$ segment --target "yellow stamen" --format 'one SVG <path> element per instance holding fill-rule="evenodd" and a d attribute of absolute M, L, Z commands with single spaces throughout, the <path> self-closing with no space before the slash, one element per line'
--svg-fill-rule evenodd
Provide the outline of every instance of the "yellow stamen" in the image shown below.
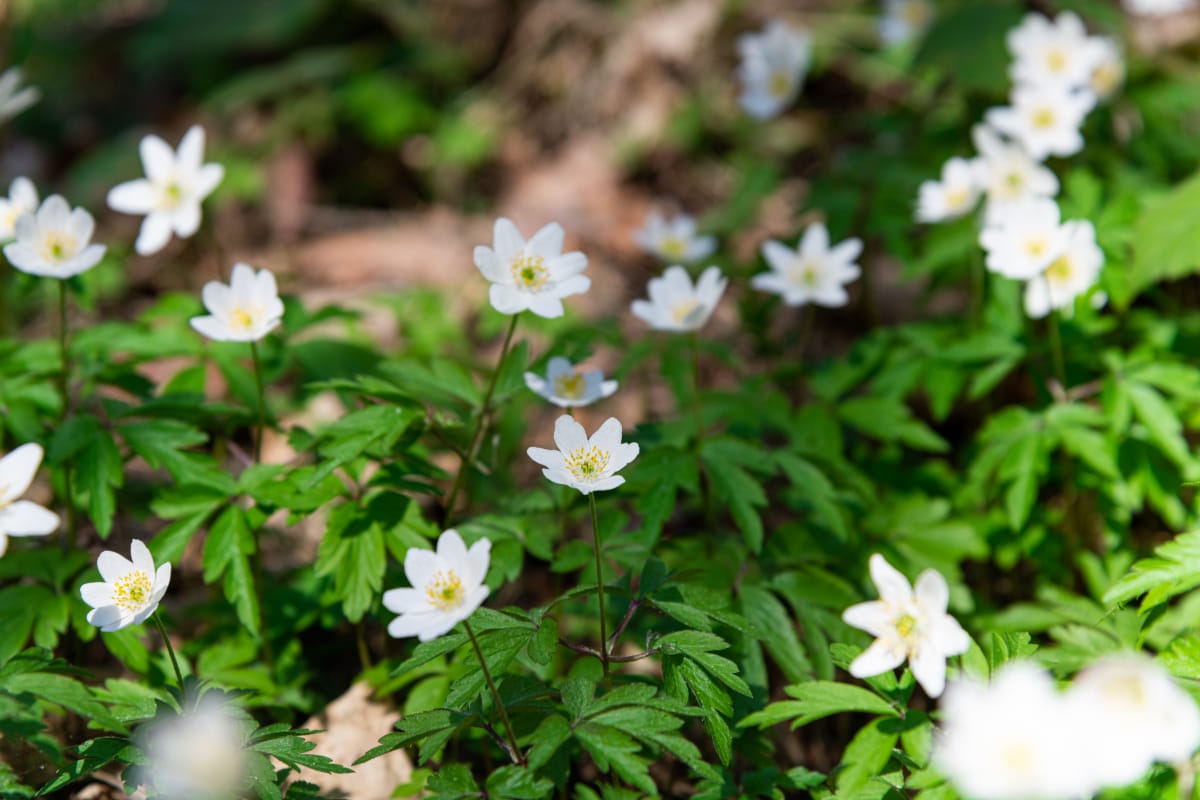
<path fill-rule="evenodd" d="M 77 241 L 75 237 L 60 231 L 50 231 L 44 235 L 41 243 L 40 254 L 44 260 L 54 262 L 62 261 L 74 254 L 77 247 Z"/>
<path fill-rule="evenodd" d="M 917 627 L 917 620 L 912 616 L 908 614 L 904 614 L 896 620 L 895 625 L 897 631 L 902 638 L 909 640 Z"/>
<path fill-rule="evenodd" d="M 1055 122 L 1055 114 L 1052 108 L 1047 107 L 1043 107 L 1034 111 L 1031 117 L 1031 122 L 1034 128 L 1041 129 L 1047 129 L 1053 126 Z"/>
<path fill-rule="evenodd" d="M 254 324 L 254 318 L 251 313 L 246 310 L 241 308 L 236 308 L 230 315 L 230 323 L 233 328 L 237 330 L 246 331 L 250 330 Z"/>
<path fill-rule="evenodd" d="M 1043 256 L 1046 252 L 1048 248 L 1048 244 L 1044 237 L 1037 237 L 1026 241 L 1026 251 L 1031 257 L 1036 258 Z"/>
<path fill-rule="evenodd" d="M 1053 49 L 1046 53 L 1046 63 L 1049 69 L 1053 72 L 1061 72 L 1068 65 L 1068 60 L 1065 53 L 1057 49 Z"/>
<path fill-rule="evenodd" d="M 113 585 L 113 593 L 114 603 L 125 611 L 134 612 L 142 611 L 150 597 L 152 586 L 152 581 L 145 573 L 139 570 L 135 570 L 127 573 L 115 581 Z"/>
<path fill-rule="evenodd" d="M 1048 280 L 1053 283 L 1065 283 L 1069 281 L 1072 276 L 1072 266 L 1068 256 L 1062 256 L 1050 264 L 1046 269 L 1045 275 Z"/>
<path fill-rule="evenodd" d="M 532 291 L 538 291 L 548 282 L 550 274 L 541 255 L 524 255 L 514 260 L 511 267 L 512 275 L 516 284 L 521 288 Z"/>
<path fill-rule="evenodd" d="M 971 195 L 969 191 L 962 187 L 956 187 L 946 191 L 945 201 L 948 208 L 955 211 L 960 210 L 969 204 Z"/>
<path fill-rule="evenodd" d="M 461 580 L 454 570 L 439 570 L 425 587 L 425 591 L 427 598 L 432 605 L 441 610 L 447 611 L 461 606 L 466 599 Z"/>
<path fill-rule="evenodd" d="M 573 400 L 577 400 L 583 397 L 586 387 L 586 382 L 584 376 L 573 371 L 558 376 L 554 382 L 556 396 L 567 399 Z"/>
<path fill-rule="evenodd" d="M 671 312 L 673 320 L 678 324 L 682 324 L 694 315 L 701 306 L 700 300 L 693 298 L 688 298 L 675 304 Z"/>
<path fill-rule="evenodd" d="M 672 236 L 668 236 L 660 240 L 659 247 L 661 254 L 672 260 L 682 259 L 686 254 L 687 246 L 686 241 L 678 237 Z"/>
<path fill-rule="evenodd" d="M 768 92 L 775 97 L 780 98 L 785 97 L 791 90 L 793 83 L 792 78 L 785 72 L 781 70 L 776 70 L 771 76 L 768 85 Z"/>
<path fill-rule="evenodd" d="M 569 472 L 579 481 L 591 481 L 601 477 L 606 470 L 612 453 L 593 445 L 581 447 L 567 454 L 564 458 L 564 464 Z"/>

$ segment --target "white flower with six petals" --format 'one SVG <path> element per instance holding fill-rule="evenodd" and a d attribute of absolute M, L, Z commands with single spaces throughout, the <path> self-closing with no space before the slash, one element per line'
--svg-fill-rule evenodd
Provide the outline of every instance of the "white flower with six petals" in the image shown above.
<path fill-rule="evenodd" d="M 1059 14 L 1052 20 L 1037 12 L 1029 12 L 1019 26 L 1007 33 L 1007 46 L 1014 59 L 1010 66 L 1010 75 L 1017 84 L 1026 84 L 1034 87 L 1057 86 L 1067 90 L 1073 90 L 1086 87 L 1101 54 L 1096 40 L 1089 36 L 1082 20 L 1074 12 L 1066 11 Z"/>
<path fill-rule="evenodd" d="M 254 342 L 263 338 L 280 323 L 284 310 L 273 274 L 265 268 L 257 272 L 248 265 L 238 262 L 233 268 L 229 285 L 214 280 L 206 284 L 202 291 L 202 300 L 210 315 L 190 319 L 190 324 L 197 332 L 216 341 L 237 341 Z"/>
<path fill-rule="evenodd" d="M 916 219 L 921 222 L 938 222 L 952 220 L 970 213 L 974 208 L 980 196 L 980 189 L 976 180 L 976 170 L 970 161 L 956 157 L 950 159 L 943 165 L 940 181 L 928 180 L 922 183 L 919 190 Z"/>
<path fill-rule="evenodd" d="M 976 174 L 976 183 L 986 195 L 985 222 L 990 224 L 1006 212 L 1012 206 L 1032 197 L 1053 197 L 1059 192 L 1059 183 L 1053 172 L 1033 159 L 1019 144 L 1007 142 L 986 126 L 977 124 L 972 130 L 972 137 L 979 155 L 971 162 Z"/>
<path fill-rule="evenodd" d="M 1060 255 L 1046 267 L 1042 273 L 1029 280 L 1025 288 L 1024 301 L 1026 313 L 1032 318 L 1043 318 L 1053 310 L 1072 308 L 1075 298 L 1085 293 L 1096 283 L 1104 263 L 1104 254 L 1096 242 L 1094 227 L 1090 221 L 1070 220 L 1062 224 L 1063 248 Z"/>
<path fill-rule="evenodd" d="M 1064 252 L 1067 242 L 1067 232 L 1060 223 L 1060 212 L 1056 202 L 1048 199 L 1029 199 L 1011 207 L 980 232 L 980 242 L 986 253 L 986 266 L 990 270 L 1006 277 L 1021 280 L 1028 280 L 1039 275 Z"/>
<path fill-rule="evenodd" d="M 1018 141 L 1033 159 L 1040 161 L 1051 155 L 1069 156 L 1079 152 L 1085 143 L 1080 130 L 1085 118 L 1095 105 L 1096 97 L 1089 91 L 1074 91 L 1054 85 L 1037 86 L 1019 85 L 1012 91 L 1010 106 L 990 109 L 984 117 L 988 125 Z"/>
<path fill-rule="evenodd" d="M 737 73 L 742 84 L 741 105 L 748 114 L 757 119 L 767 119 L 777 115 L 793 102 L 799 92 L 811 61 L 811 37 L 807 31 L 797 29 L 777 19 L 769 22 L 761 32 L 744 34 L 738 39 L 737 46 L 740 57 Z"/>
<path fill-rule="evenodd" d="M 527 371 L 524 376 L 527 387 L 555 405 L 561 407 L 582 407 L 613 394 L 618 389 L 618 382 L 614 380 L 604 380 L 603 372 L 599 370 L 585 372 L 577 371 L 568 358 L 556 357 L 549 359 L 546 377 Z"/>
<path fill-rule="evenodd" d="M 36 212 L 27 212 L 18 218 L 15 225 L 16 240 L 4 247 L 4 255 L 16 269 L 30 274 L 61 279 L 67 279 L 94 267 L 104 255 L 105 245 L 90 243 L 94 228 L 94 220 L 88 212 L 81 208 L 71 209 L 65 199 L 58 195 L 51 195 L 42 202 Z"/>
<path fill-rule="evenodd" d="M 385 608 L 399 615 L 388 624 L 388 634 L 397 638 L 416 636 L 424 643 L 448 632 L 459 622 L 468 618 L 483 602 L 490 592 L 484 583 L 489 566 L 491 542 L 482 537 L 468 549 L 456 530 L 448 529 L 439 536 L 435 551 L 410 547 L 405 556 L 404 570 L 412 588 L 390 589 L 383 594 L 382 602 Z"/>
<path fill-rule="evenodd" d="M 512 221 L 506 218 L 500 218 L 495 221 L 493 247 L 477 246 L 474 251 L 474 264 L 491 283 L 490 302 L 498 312 L 512 315 L 528 309 L 538 316 L 553 318 L 564 315 L 562 298 L 587 292 L 591 283 L 589 278 L 581 274 L 588 264 L 585 254 L 577 251 L 562 253 L 564 233 L 560 225 L 552 223 L 543 227 L 527 242 Z"/>
<path fill-rule="evenodd" d="M 850 238 L 831 248 L 827 228 L 823 223 L 814 223 L 807 228 L 795 251 L 774 239 L 762 244 L 762 253 L 772 271 L 753 276 L 751 283 L 754 288 L 781 295 L 787 305 L 813 304 L 830 307 L 843 306 L 849 301 L 844 286 L 861 275 L 861 269 L 855 262 L 862 251 L 862 241 L 856 238 Z"/>
<path fill-rule="evenodd" d="M 696 236 L 696 222 L 690 215 L 680 214 L 668 220 L 659 211 L 654 210 L 648 216 L 644 227 L 635 233 L 635 242 L 646 251 L 669 263 L 691 263 L 706 258 L 716 250 L 716 239 L 712 236 Z"/>
<path fill-rule="evenodd" d="M 144 621 L 155 612 L 169 585 L 172 565 L 168 562 L 156 567 L 150 551 L 141 540 L 134 539 L 131 543 L 131 561 L 115 552 L 107 550 L 101 553 L 96 563 L 103 581 L 86 583 L 81 588 L 82 599 L 93 608 L 87 615 L 87 621 L 105 632 L 113 632 Z"/>
<path fill-rule="evenodd" d="M 640 451 L 637 443 L 621 443 L 622 425 L 616 418 L 608 418 L 589 439 L 581 424 L 568 415 L 562 415 L 555 423 L 554 440 L 558 450 L 530 447 L 527 452 L 531 459 L 543 467 L 543 475 L 554 483 L 572 487 L 586 495 L 592 492 L 613 489 L 625 483 L 625 478 L 615 474 L 634 460 Z"/>
<path fill-rule="evenodd" d="M 649 300 L 635 300 L 631 305 L 632 313 L 656 330 L 684 332 L 697 330 L 707 322 L 720 300 L 728 282 L 717 266 L 709 266 L 694 285 L 686 269 L 677 265 L 668 268 L 661 277 L 649 280 L 647 289 Z"/>
<path fill-rule="evenodd" d="M 30 486 L 43 458 L 43 450 L 39 444 L 29 443 L 18 447 L 0 459 L 0 557 L 6 552 L 9 536 L 45 536 L 56 530 L 61 522 L 58 515 L 31 501 L 20 500 Z"/>

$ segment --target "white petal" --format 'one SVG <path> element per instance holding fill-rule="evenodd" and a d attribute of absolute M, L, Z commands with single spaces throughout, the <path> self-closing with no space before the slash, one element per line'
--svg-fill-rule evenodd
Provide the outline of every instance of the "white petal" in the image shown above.
<path fill-rule="evenodd" d="M 539 229 L 529 241 L 527 248 L 530 252 L 542 256 L 548 261 L 561 255 L 563 246 L 564 234 L 563 228 L 557 223 L 550 223 Z M 584 260 L 586 265 L 586 256 Z"/>
<path fill-rule="evenodd" d="M 437 571 L 441 568 L 442 563 L 433 551 L 414 547 L 406 551 L 404 566 L 406 576 L 414 589 L 423 590 L 426 585 Z"/>
<path fill-rule="evenodd" d="M 135 250 L 139 255 L 148 256 L 158 252 L 164 248 L 170 240 L 172 232 L 172 217 L 168 212 L 152 211 L 143 220 L 135 246 Z"/>
<path fill-rule="evenodd" d="M 869 601 L 850 606 L 843 612 L 842 619 L 849 625 L 864 631 L 876 638 L 894 630 L 894 613 L 888 604 L 878 601 Z"/>
<path fill-rule="evenodd" d="M 190 322 L 191 327 L 202 335 L 214 341 L 237 341 L 237 336 L 224 321 L 214 316 L 191 317 Z"/>
<path fill-rule="evenodd" d="M 769 240 L 761 245 L 761 252 L 771 269 L 780 272 L 784 271 L 797 255 L 789 248 L 780 242 L 773 240 Z"/>
<path fill-rule="evenodd" d="M 113 210 L 124 213 L 140 215 L 150 213 L 157 205 L 157 195 L 151 183 L 143 178 L 122 183 L 114 187 L 108 192 L 106 200 L 108 206 Z"/>
<path fill-rule="evenodd" d="M 926 569 L 918 577 L 915 587 L 916 600 L 926 612 L 940 615 L 945 613 L 948 605 L 949 591 L 946 580 L 938 571 L 931 569 Z"/>
<path fill-rule="evenodd" d="M 0 503 L 7 503 L 20 497 L 28 490 L 39 467 L 44 454 L 41 446 L 35 443 L 28 443 L 18 447 L 0 459 L 0 487 L 4 487 L 0 494 Z"/>
<path fill-rule="evenodd" d="M 486 578 L 490 562 L 491 541 L 486 538 L 481 538 L 472 545 L 466 554 L 468 575 L 464 576 L 469 584 L 482 584 Z M 486 586 L 484 595 L 486 598 Z"/>
<path fill-rule="evenodd" d="M 871 556 L 869 560 L 869 568 L 872 579 L 879 592 L 881 600 L 894 605 L 898 605 L 911 601 L 913 597 L 912 587 L 906 578 L 886 561 L 882 555 L 877 553 Z"/>
<path fill-rule="evenodd" d="M 154 576 L 154 589 L 151 596 L 152 603 L 156 605 L 168 589 L 172 573 L 172 564 L 168 561 L 159 566 Z"/>
<path fill-rule="evenodd" d="M 486 279 L 492 282 L 504 282 L 506 277 L 497 258 L 496 254 L 491 248 L 484 246 L 476 246 L 474 250 L 474 263 Z"/>
<path fill-rule="evenodd" d="M 639 445 L 636 443 L 623 443 L 617 445 L 613 448 L 608 468 L 610 472 L 616 472 L 633 462 L 639 454 Z"/>
<path fill-rule="evenodd" d="M 382 597 L 382 604 L 388 610 L 397 614 L 403 614 L 418 611 L 424 609 L 428 606 L 425 596 L 421 591 L 413 588 L 398 588 L 385 591 Z"/>
<path fill-rule="evenodd" d="M 454 529 L 448 529 L 440 535 L 437 542 L 436 551 L 439 558 L 458 569 L 467 559 L 467 551 L 466 546 L 460 534 Z"/>
<path fill-rule="evenodd" d="M 98 627 L 104 632 L 114 632 L 127 626 L 132 620 L 132 616 L 126 617 L 118 606 L 112 605 L 92 609 L 87 616 L 88 622 Z"/>
<path fill-rule="evenodd" d="M 23 500 L 15 502 L 0 510 L 0 529 L 9 536 L 45 536 L 58 529 L 60 522 L 58 515 L 32 502 Z"/>
<path fill-rule="evenodd" d="M 177 151 L 177 162 L 180 169 L 187 173 L 193 173 L 199 170 L 202 163 L 205 143 L 205 131 L 200 125 L 192 125 L 183 136 Z"/>
<path fill-rule="evenodd" d="M 932 625 L 928 636 L 934 647 L 942 654 L 946 656 L 960 655 L 968 650 L 971 642 L 969 636 L 956 619 L 947 615 L 936 620 Z"/>
<path fill-rule="evenodd" d="M 103 582 L 91 582 L 85 584 L 80 587 L 81 596 L 85 603 L 94 608 L 99 608 L 112 605 L 113 601 L 112 588 L 110 584 Z"/>
<path fill-rule="evenodd" d="M 589 494 L 596 491 L 605 491 L 613 489 L 625 483 L 625 477 L 616 475 L 604 478 L 594 481 L 589 484 L 583 484 L 578 487 L 585 494 Z"/>
<path fill-rule="evenodd" d="M 211 163 L 204 165 L 200 168 L 192 185 L 191 190 L 197 203 L 202 201 L 213 192 L 223 179 L 224 175 L 224 167 L 219 164 Z"/>
<path fill-rule="evenodd" d="M 849 668 L 850 674 L 857 678 L 863 678 L 875 676 L 892 670 L 904 662 L 906 653 L 902 646 L 890 646 L 882 639 L 878 639 L 852 662 Z"/>
<path fill-rule="evenodd" d="M 823 256 L 829 252 L 829 237 L 827 227 L 822 223 L 814 223 L 806 229 L 798 248 L 800 254 L 810 258 Z"/>
<path fill-rule="evenodd" d="M 161 182 L 169 179 L 175 169 L 175 152 L 167 143 L 156 135 L 150 134 L 142 138 L 139 147 L 140 155 L 146 175 L 152 182 Z"/>
<path fill-rule="evenodd" d="M 183 203 L 177 207 L 171 217 L 175 233 L 182 238 L 188 238 L 197 232 L 201 221 L 201 208 L 199 202 Z"/>
<path fill-rule="evenodd" d="M 131 561 L 135 569 L 143 573 L 148 577 L 152 576 L 154 572 L 154 563 L 153 558 L 150 553 L 144 542 L 138 539 L 131 540 Z"/>
<path fill-rule="evenodd" d="M 551 450 L 543 448 L 533 447 L 529 447 L 526 452 L 530 458 L 543 467 L 561 467 L 563 462 L 562 452 L 555 450 Z"/>
<path fill-rule="evenodd" d="M 581 273 L 588 266 L 588 258 L 581 252 L 573 251 L 547 260 L 546 266 L 550 273 L 552 280 L 563 281 Z"/>
<path fill-rule="evenodd" d="M 0 531 L 0 557 L 3 557 L 7 550 L 8 544 L 8 539 L 7 535 Z"/>
<path fill-rule="evenodd" d="M 946 662 L 944 656 L 934 648 L 923 646 L 909 657 L 909 664 L 913 675 L 929 697 L 936 698 L 941 695 L 945 687 Z"/>
<path fill-rule="evenodd" d="M 556 420 L 554 431 L 554 442 L 561 453 L 567 453 L 585 446 L 589 443 L 584 427 L 570 416 L 563 414 Z"/>
<path fill-rule="evenodd" d="M 97 567 L 103 580 L 109 583 L 113 583 L 136 568 L 130 561 L 114 551 L 104 550 L 97 559 Z"/>
<path fill-rule="evenodd" d="M 514 286 L 504 284 L 492 283 L 489 292 L 489 299 L 494 309 L 503 314 L 515 314 L 528 309 L 530 295 L 519 290 Z"/>
<path fill-rule="evenodd" d="M 529 311 L 538 316 L 549 319 L 557 318 L 563 316 L 565 310 L 560 297 L 546 293 L 532 294 L 527 301 Z"/>
<path fill-rule="evenodd" d="M 560 298 L 586 293 L 589 289 L 591 284 L 591 279 L 585 276 L 579 275 L 575 276 L 559 282 L 555 285 L 555 294 Z"/>
<path fill-rule="evenodd" d="M 524 250 L 525 241 L 513 222 L 506 218 L 498 218 L 494 224 L 494 248 L 499 262 L 502 268 L 508 266 Z"/>

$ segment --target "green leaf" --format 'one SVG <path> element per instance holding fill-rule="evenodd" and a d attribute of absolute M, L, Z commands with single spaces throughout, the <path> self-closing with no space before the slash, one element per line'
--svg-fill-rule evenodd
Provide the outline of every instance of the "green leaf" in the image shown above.
<path fill-rule="evenodd" d="M 763 644 L 789 680 L 800 681 L 812 675 L 812 666 L 805 654 L 795 630 L 791 616 L 781 602 L 770 592 L 757 586 L 747 585 L 742 588 L 739 598 L 742 613 L 756 629 L 770 632 L 763 640 Z"/>
<path fill-rule="evenodd" d="M 1133 235 L 1134 246 L 1130 277 L 1135 293 L 1159 281 L 1184 277 L 1200 270 L 1200 228 L 1195 224 L 1200 215 L 1200 173 L 1197 173 L 1162 196 L 1146 203 L 1135 221 Z"/>
<path fill-rule="evenodd" d="M 915 418 L 910 410 L 899 399 L 867 396 L 853 398 L 843 401 L 837 408 L 838 414 L 847 424 L 872 437 L 884 442 L 899 442 L 918 450 L 937 453 L 949 451 L 949 444 L 926 425 Z"/>
<path fill-rule="evenodd" d="M 615 772 L 620 778 L 648 794 L 657 795 L 657 789 L 649 774 L 649 760 L 640 755 L 641 746 L 630 735 L 610 726 L 589 722 L 575 728 L 574 735 L 603 773 Z"/>
<path fill-rule="evenodd" d="M 701 454 L 707 471 L 711 478 L 713 490 L 720 501 L 727 504 L 735 522 L 744 535 L 747 546 L 754 554 L 761 551 L 763 540 L 762 522 L 757 509 L 766 506 L 767 498 L 761 482 L 740 465 L 747 460 L 741 449 L 745 446 L 732 440 L 716 438 L 703 441 Z M 750 460 L 771 466 L 770 459 L 755 455 Z"/>
<path fill-rule="evenodd" d="M 531 746 L 528 753 L 528 763 L 531 769 L 538 769 L 548 763 L 555 753 L 571 736 L 570 726 L 566 719 L 556 714 L 542 719 L 538 726 L 530 737 Z"/>
<path fill-rule="evenodd" d="M 852 711 L 897 717 L 900 712 L 890 703 L 869 690 L 854 685 L 825 681 L 813 681 L 789 686 L 784 691 L 795 700 L 772 703 L 762 711 L 751 714 L 740 722 L 739 726 L 759 725 L 760 729 L 791 718 L 793 729 L 834 714 Z"/>
<path fill-rule="evenodd" d="M 532 770 L 517 766 L 506 766 L 498 768 L 487 778 L 486 787 L 489 796 L 503 798 L 513 798 L 517 800 L 538 800 L 550 796 L 554 786 L 550 780 L 537 777 Z"/>
<path fill-rule="evenodd" d="M 1141 595 L 1145 595 L 1140 607 L 1143 614 L 1173 597 L 1200 586 L 1200 530 L 1183 534 L 1154 549 L 1154 557 L 1139 560 L 1132 565 L 1128 573 L 1109 588 L 1103 599 L 1107 605 L 1119 605 Z"/>

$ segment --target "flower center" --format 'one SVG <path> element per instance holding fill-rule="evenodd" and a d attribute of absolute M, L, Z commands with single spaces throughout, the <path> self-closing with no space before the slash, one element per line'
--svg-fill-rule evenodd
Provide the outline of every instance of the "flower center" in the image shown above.
<path fill-rule="evenodd" d="M 519 287 L 529 291 L 538 291 L 548 282 L 550 274 L 541 255 L 523 255 L 514 260 L 511 267 L 511 271 L 515 282 Z"/>
<path fill-rule="evenodd" d="M 686 243 L 682 238 L 675 236 L 666 236 L 660 241 L 659 245 L 660 253 L 670 259 L 682 259 L 686 253 L 687 248 Z"/>
<path fill-rule="evenodd" d="M 152 583 L 149 577 L 143 572 L 138 569 L 127 573 L 115 581 L 113 585 L 113 595 L 115 604 L 126 611 L 135 612 L 142 610 L 149 599 L 152 587 Z"/>
<path fill-rule="evenodd" d="M 1096 67 L 1091 77 L 1091 84 L 1095 93 L 1103 97 L 1111 94 L 1121 80 L 1121 71 L 1118 65 L 1112 62 L 1105 62 Z"/>
<path fill-rule="evenodd" d="M 702 308 L 702 305 L 698 299 L 694 298 L 689 298 L 680 301 L 674 305 L 671 314 L 675 323 L 680 324 L 689 323 Z"/>
<path fill-rule="evenodd" d="M 777 98 L 783 98 L 791 91 L 792 85 L 792 78 L 788 73 L 782 70 L 777 70 L 772 73 L 768 83 L 768 90 L 771 95 Z"/>
<path fill-rule="evenodd" d="M 1048 249 L 1048 244 L 1044 236 L 1038 236 L 1026 240 L 1026 244 L 1025 248 L 1028 255 L 1032 258 L 1039 258 L 1043 256 Z"/>
<path fill-rule="evenodd" d="M 809 261 L 802 260 L 795 262 L 789 273 L 789 278 L 793 283 L 806 288 L 813 288 L 818 284 L 820 275 L 817 265 Z"/>
<path fill-rule="evenodd" d="M 1126 674 L 1121 676 L 1115 676 L 1103 682 L 1101 689 L 1102 694 L 1110 700 L 1124 705 L 1136 707 L 1144 707 L 1147 702 L 1145 687 L 1142 681 L 1135 676 Z"/>
<path fill-rule="evenodd" d="M 1055 120 L 1055 115 L 1054 110 L 1048 107 L 1042 107 L 1034 110 L 1031 116 L 1031 124 L 1035 129 L 1044 130 L 1053 127 Z"/>
<path fill-rule="evenodd" d="M 250 312 L 242 308 L 235 308 L 230 315 L 230 326 L 236 330 L 241 331 L 248 331 L 254 326 L 254 315 Z"/>
<path fill-rule="evenodd" d="M 45 234 L 41 242 L 40 254 L 44 260 L 51 262 L 59 262 L 73 255 L 77 246 L 77 241 L 75 237 L 60 231 L 50 231 Z"/>
<path fill-rule="evenodd" d="M 1012 170 L 1005 175 L 1003 179 L 1003 186 L 1011 196 L 1016 196 L 1022 192 L 1025 184 L 1025 177 L 1023 173 L 1016 170 Z"/>
<path fill-rule="evenodd" d="M 462 605 L 465 600 L 465 592 L 460 578 L 454 570 L 439 570 L 425 587 L 425 592 L 430 603 L 440 610 L 447 611 L 454 609 Z"/>
<path fill-rule="evenodd" d="M 1066 54 L 1060 49 L 1055 48 L 1048 51 L 1045 58 L 1047 67 L 1053 72 L 1061 72 L 1066 68 L 1068 61 Z"/>
<path fill-rule="evenodd" d="M 912 639 L 917 627 L 917 621 L 915 617 L 909 614 L 902 614 L 895 622 L 895 627 L 898 634 L 908 642 Z"/>
<path fill-rule="evenodd" d="M 1034 767 L 1034 754 L 1028 743 L 1024 741 L 1011 741 L 1003 744 L 1000 749 L 1000 761 L 1010 771 L 1017 774 L 1026 774 Z"/>
<path fill-rule="evenodd" d="M 970 198 L 970 190 L 960 186 L 946 190 L 945 200 L 947 207 L 953 210 L 960 210 L 964 208 L 969 204 Z"/>
<path fill-rule="evenodd" d="M 162 206 L 168 209 L 173 209 L 179 206 L 183 198 L 184 194 L 182 187 L 175 180 L 171 180 L 162 187 Z"/>
<path fill-rule="evenodd" d="M 572 400 L 578 400 L 583 397 L 586 386 L 586 382 L 583 375 L 573 372 L 558 375 L 554 382 L 555 394 L 559 397 Z"/>
<path fill-rule="evenodd" d="M 1065 283 L 1069 281 L 1072 275 L 1071 263 L 1067 256 L 1062 256 L 1050 264 L 1046 269 L 1045 275 L 1048 280 L 1055 283 Z"/>
<path fill-rule="evenodd" d="M 569 472 L 579 481 L 592 481 L 601 477 L 606 470 L 610 459 L 611 453 L 596 446 L 592 445 L 579 448 L 565 455 L 564 462 Z"/>

